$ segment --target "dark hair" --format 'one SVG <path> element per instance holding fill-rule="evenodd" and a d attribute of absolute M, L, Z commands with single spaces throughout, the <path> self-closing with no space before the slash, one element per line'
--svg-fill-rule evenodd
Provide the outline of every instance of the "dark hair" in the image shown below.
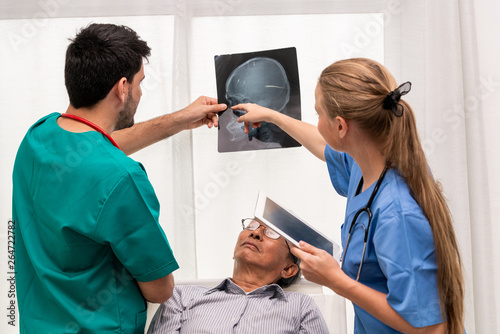
<path fill-rule="evenodd" d="M 285 288 L 289 287 L 290 286 L 296 282 L 300 277 L 301 273 L 300 264 L 300 259 L 292 254 L 290 253 L 291 256 L 294 264 L 295 263 L 297 265 L 298 269 L 297 273 L 293 276 L 288 278 L 282 278 L 276 282 L 280 287 Z"/>
<path fill-rule="evenodd" d="M 66 52 L 65 75 L 65 83 L 71 104 L 74 108 L 91 107 L 106 97 L 114 85 L 124 76 L 131 83 L 135 74 L 139 72 L 142 66 L 143 58 L 147 59 L 151 50 L 145 41 L 141 40 L 135 31 L 125 26 L 119 26 L 112 24 L 90 24 L 85 28 L 81 29 L 68 47 Z"/>

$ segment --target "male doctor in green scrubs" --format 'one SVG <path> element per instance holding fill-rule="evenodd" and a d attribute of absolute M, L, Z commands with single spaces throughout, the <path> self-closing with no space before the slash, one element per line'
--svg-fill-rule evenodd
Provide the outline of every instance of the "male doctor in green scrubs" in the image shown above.
<path fill-rule="evenodd" d="M 65 78 L 70 104 L 65 114 L 53 113 L 37 121 L 29 130 L 19 148 L 13 172 L 13 215 L 15 224 L 16 278 L 21 333 L 143 333 L 146 320 L 146 300 L 161 304 L 171 296 L 174 283 L 172 272 L 179 268 L 159 221 L 159 203 L 142 165 L 126 155 L 185 129 L 192 129 L 204 124 L 217 126 L 217 112 L 227 109 L 225 105 L 218 105 L 214 98 L 201 97 L 183 110 L 134 125 L 134 115 L 142 94 L 140 84 L 144 77 L 143 61 L 150 55 L 150 49 L 131 28 L 107 24 L 92 24 L 80 31 L 68 47 L 66 55 Z"/>

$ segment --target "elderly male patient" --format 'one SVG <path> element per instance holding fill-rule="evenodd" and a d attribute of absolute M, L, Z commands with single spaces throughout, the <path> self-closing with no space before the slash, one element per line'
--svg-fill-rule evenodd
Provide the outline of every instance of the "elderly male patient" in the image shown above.
<path fill-rule="evenodd" d="M 294 283 L 300 275 L 299 260 L 291 254 L 287 241 L 274 231 L 255 219 L 242 219 L 243 230 L 239 235 L 234 251 L 234 265 L 232 278 L 227 278 L 214 288 L 198 286 L 176 286 L 171 298 L 160 306 L 149 327 L 148 334 L 185 333 L 311 333 L 317 334 L 328 333 L 327 327 L 317 306 L 310 296 L 300 293 L 284 291 L 283 289 Z"/>

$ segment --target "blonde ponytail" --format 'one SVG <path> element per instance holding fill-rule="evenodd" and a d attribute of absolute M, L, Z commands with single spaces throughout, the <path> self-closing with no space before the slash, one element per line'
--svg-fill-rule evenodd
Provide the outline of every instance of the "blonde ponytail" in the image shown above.
<path fill-rule="evenodd" d="M 430 171 L 416 130 L 414 114 L 410 106 L 406 102 L 401 101 L 405 106 L 405 114 L 396 120 L 389 134 L 385 153 L 391 163 L 396 166 L 399 172 L 405 179 L 415 199 L 422 209 L 428 220 L 433 232 L 438 268 L 438 288 L 445 319 L 448 319 L 448 333 L 463 333 L 463 303 L 464 295 L 462 271 L 462 265 L 450 212 L 439 183 L 435 181 Z"/>

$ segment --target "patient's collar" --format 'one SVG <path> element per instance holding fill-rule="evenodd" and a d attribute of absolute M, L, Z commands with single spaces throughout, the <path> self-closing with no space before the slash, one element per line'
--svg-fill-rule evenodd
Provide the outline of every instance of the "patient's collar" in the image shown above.
<path fill-rule="evenodd" d="M 250 292 L 246 293 L 243 289 L 233 282 L 231 278 L 228 277 L 222 281 L 219 285 L 209 290 L 205 293 L 206 295 L 211 294 L 217 291 L 224 291 L 229 294 L 241 295 L 245 295 L 249 297 L 262 297 L 277 298 L 286 300 L 287 298 L 285 291 L 278 285 L 276 284 L 265 285 Z"/>

